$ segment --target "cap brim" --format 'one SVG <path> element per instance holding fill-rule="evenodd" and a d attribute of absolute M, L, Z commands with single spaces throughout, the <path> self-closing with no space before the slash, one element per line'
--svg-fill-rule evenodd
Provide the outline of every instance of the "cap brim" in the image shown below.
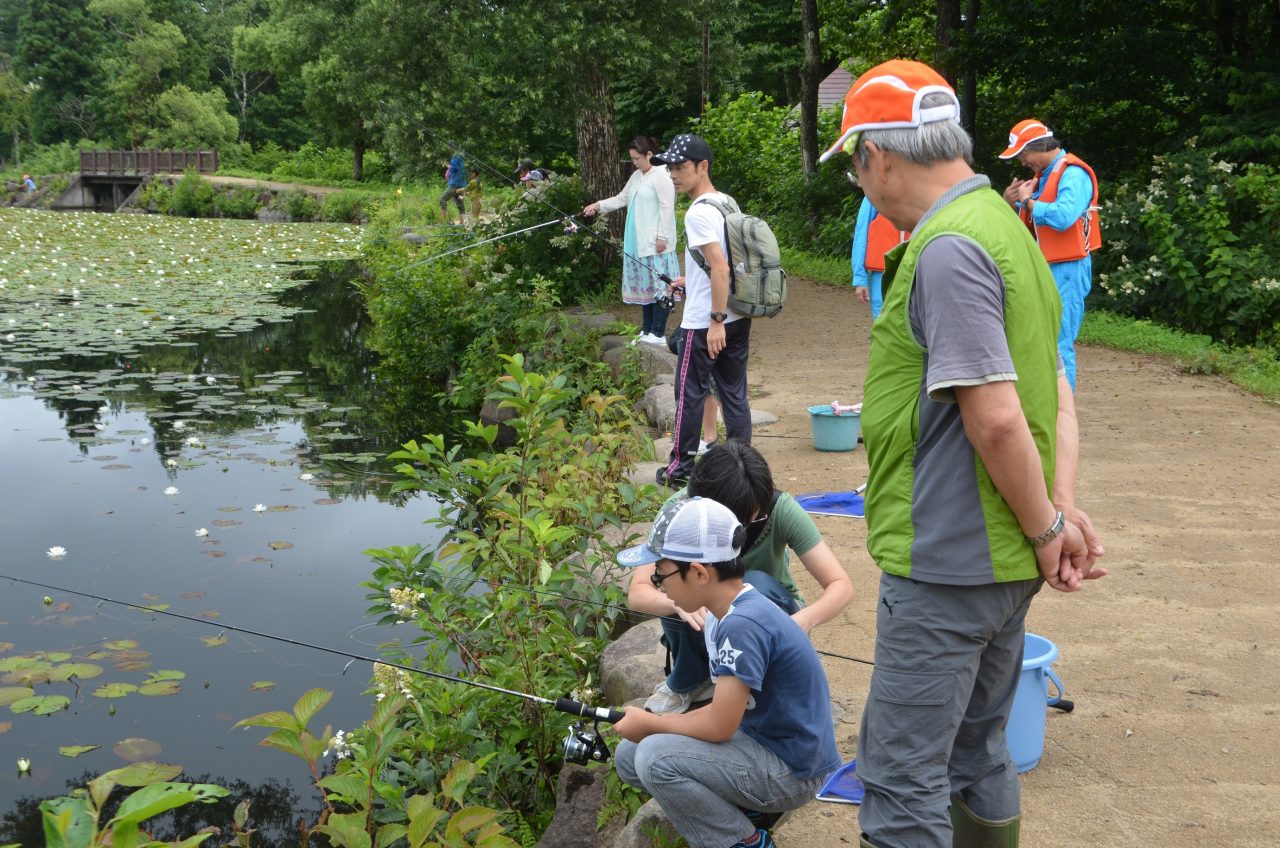
<path fill-rule="evenodd" d="M 665 158 L 662 154 L 651 156 L 651 164 L 665 165 L 678 164 L 684 161 L 684 158 L 674 159 Z"/>
<path fill-rule="evenodd" d="M 851 129 L 844 132 L 819 158 L 819 163 L 825 162 L 837 153 L 841 152 L 847 143 L 852 138 L 855 140 L 860 131 Z"/>
<path fill-rule="evenodd" d="M 652 550 L 645 543 L 620 551 L 616 556 L 617 565 L 628 568 L 655 563 L 662 559 L 662 555 Z"/>

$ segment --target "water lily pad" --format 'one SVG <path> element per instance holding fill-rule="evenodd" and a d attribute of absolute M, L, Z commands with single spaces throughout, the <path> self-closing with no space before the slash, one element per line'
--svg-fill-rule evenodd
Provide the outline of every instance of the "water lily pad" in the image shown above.
<path fill-rule="evenodd" d="M 0 641 L 0 653 L 4 653 L 9 651 L 13 649 L 15 643 L 9 642 Z"/>
<path fill-rule="evenodd" d="M 292 543 L 282 540 L 277 540 L 269 542 L 269 547 L 274 550 L 286 550 L 294 547 Z"/>
<path fill-rule="evenodd" d="M 113 665 L 116 670 L 129 672 L 130 671 L 143 671 L 150 668 L 151 662 L 144 660 L 133 660 L 123 660 Z"/>
<path fill-rule="evenodd" d="M 206 550 L 201 552 L 202 555 L 214 558 L 221 558 L 227 555 L 225 551 L 213 549 L 211 550 Z"/>
<path fill-rule="evenodd" d="M 118 650 L 125 651 L 135 649 L 139 647 L 139 643 L 133 640 L 125 639 L 123 640 L 117 640 L 103 643 L 103 647 L 114 651 Z"/>
<path fill-rule="evenodd" d="M 12 726 L 12 721 L 0 721 L 0 734 L 7 732 Z"/>
<path fill-rule="evenodd" d="M 125 697 L 129 694 L 136 692 L 138 687 L 134 684 L 122 682 L 112 682 L 99 685 L 91 694 L 95 697 L 109 699 L 120 698 Z"/>
<path fill-rule="evenodd" d="M 195 591 L 191 592 L 183 593 L 179 596 L 185 599 L 197 599 L 205 597 L 207 593 L 203 591 Z"/>
<path fill-rule="evenodd" d="M 49 682 L 49 675 L 52 665 L 43 663 L 43 667 L 37 667 L 17 669 L 0 676 L 0 682 L 7 684 L 18 684 L 22 686 L 31 686 Z"/>
<path fill-rule="evenodd" d="M 46 668 L 51 667 L 51 663 L 34 655 L 22 655 L 0 659 L 0 671 L 10 671 L 18 669 L 33 668 Z"/>
<path fill-rule="evenodd" d="M 4 687 L 0 689 L 0 706 L 7 706 L 17 701 L 30 697 L 34 694 L 34 690 L 29 687 Z"/>
<path fill-rule="evenodd" d="M 56 666 L 48 672 L 49 681 L 64 681 L 69 680 L 73 677 L 84 680 L 99 677 L 103 672 L 103 667 L 88 663 L 63 663 Z"/>
<path fill-rule="evenodd" d="M 144 738 L 130 737 L 119 741 L 112 746 L 112 751 L 121 758 L 131 762 L 145 760 L 160 753 L 162 749 L 158 743 Z"/>
<path fill-rule="evenodd" d="M 61 756 L 69 758 L 76 758 L 83 754 L 100 748 L 100 745 L 74 745 L 72 746 L 60 746 L 58 751 Z"/>
<path fill-rule="evenodd" d="M 318 505 L 337 505 L 343 502 L 339 499 L 327 498 L 314 499 L 313 504 Z"/>
<path fill-rule="evenodd" d="M 118 785 L 129 787 L 139 787 L 174 779 L 182 773 L 183 767 L 179 765 L 167 764 L 144 760 L 113 770 L 109 772 L 111 779 Z"/>
<path fill-rule="evenodd" d="M 181 690 L 181 686 L 177 681 L 164 681 L 145 683 L 137 688 L 138 694 L 147 696 L 158 697 L 169 696 L 178 694 Z"/>
<path fill-rule="evenodd" d="M 291 505 L 274 505 L 267 507 L 266 511 L 274 513 L 297 511 L 299 507 Z"/>
<path fill-rule="evenodd" d="M 241 522 L 231 519 L 216 519 L 211 522 L 214 526 L 221 528 L 226 528 L 235 526 L 239 526 Z"/>
<path fill-rule="evenodd" d="M 185 679 L 186 673 L 179 670 L 161 669 L 148 674 L 147 682 L 168 681 L 179 681 Z"/>
<path fill-rule="evenodd" d="M 267 681 L 255 681 L 250 686 L 251 691 L 256 692 L 269 692 L 275 688 L 277 684 L 275 682 Z"/>
<path fill-rule="evenodd" d="M 217 635 L 219 636 L 206 637 L 202 637 L 201 640 L 207 647 L 217 647 L 226 644 L 229 638 L 224 634 Z"/>
<path fill-rule="evenodd" d="M 64 662 L 72 657 L 71 652 L 61 651 L 55 651 L 51 652 L 44 652 L 42 655 L 45 659 L 51 662 L 56 663 Z"/>
<path fill-rule="evenodd" d="M 242 507 L 236 506 L 224 506 L 219 508 L 218 506 L 217 511 L 227 513 L 232 513 L 237 512 L 242 510 Z"/>
<path fill-rule="evenodd" d="M 24 713 L 31 712 L 37 715 L 48 715 L 69 708 L 71 702 L 68 697 L 60 695 L 46 695 L 42 696 L 33 696 L 17 701 L 10 705 L 10 710 L 15 713 Z"/>

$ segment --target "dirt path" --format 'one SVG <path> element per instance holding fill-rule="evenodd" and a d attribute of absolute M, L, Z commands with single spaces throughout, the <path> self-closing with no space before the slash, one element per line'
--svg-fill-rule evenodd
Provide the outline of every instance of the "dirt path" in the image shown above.
<path fill-rule="evenodd" d="M 1023 778 L 1023 846 L 1167 847 L 1280 845 L 1280 693 L 1280 575 L 1273 552 L 1280 550 L 1280 409 L 1215 378 L 1189 376 L 1157 358 L 1086 347 L 1081 353 L 1078 407 L 1081 426 L 1080 505 L 1091 513 L 1104 539 L 1111 576 L 1071 597 L 1044 590 L 1030 612 L 1029 629 L 1054 641 L 1062 653 L 1054 665 L 1077 707 L 1072 714 L 1049 711 L 1044 759 Z M 769 459 L 779 486 L 795 493 L 854 488 L 866 479 L 866 452 L 824 453 L 813 450 L 806 406 L 837 399 L 846 404 L 859 399 L 869 350 L 869 315 L 849 290 L 795 280 L 784 313 L 753 326 L 750 378 L 758 406 L 780 416 L 778 423 L 757 429 L 755 443 Z M 855 600 L 841 617 L 814 632 L 819 648 L 871 659 L 878 570 L 865 552 L 865 525 L 857 519 L 818 517 L 818 524 L 854 580 Z M 825 848 L 857 844 L 856 807 L 812 803 L 780 830 L 780 845 Z M 845 709 L 836 737 L 846 758 L 856 754 L 856 730 L 870 676 L 869 666 L 826 659 L 834 699 Z"/>

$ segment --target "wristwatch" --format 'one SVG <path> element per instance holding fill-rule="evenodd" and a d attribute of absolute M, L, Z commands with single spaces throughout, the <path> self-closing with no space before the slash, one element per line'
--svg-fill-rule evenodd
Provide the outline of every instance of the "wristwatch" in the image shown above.
<path fill-rule="evenodd" d="M 709 316 L 711 320 L 718 323 L 722 323 L 726 321 L 728 317 L 727 312 L 711 312 Z"/>
<path fill-rule="evenodd" d="M 1048 544 L 1056 538 L 1063 532 L 1065 525 L 1065 517 L 1063 512 L 1057 511 L 1055 520 L 1048 530 L 1034 537 L 1027 537 L 1033 548 L 1041 548 Z"/>

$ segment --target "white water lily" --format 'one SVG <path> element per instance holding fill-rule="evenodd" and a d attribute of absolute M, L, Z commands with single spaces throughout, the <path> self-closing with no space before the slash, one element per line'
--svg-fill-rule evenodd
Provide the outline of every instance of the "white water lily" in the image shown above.
<path fill-rule="evenodd" d="M 25 774 L 29 772 L 31 763 L 29 759 L 22 757 L 17 760 L 18 769 L 20 774 Z"/>
<path fill-rule="evenodd" d="M 46 553 L 48 557 L 54 560 L 61 560 L 68 554 L 67 549 L 61 546 L 51 546 Z"/>
<path fill-rule="evenodd" d="M 207 385 L 214 385 L 216 382 L 216 378 L 211 375 L 205 377 L 205 381 Z"/>
<path fill-rule="evenodd" d="M 185 422 L 180 420 L 174 422 L 173 427 L 174 431 L 180 431 L 185 429 Z"/>
<path fill-rule="evenodd" d="M 151 443 L 151 439 L 147 437 L 143 437 L 138 440 L 139 445 L 147 445 Z"/>
<path fill-rule="evenodd" d="M 165 461 L 168 468 L 176 468 L 178 465 L 178 460 L 171 458 Z"/>
<path fill-rule="evenodd" d="M 253 511 L 259 513 L 265 512 L 267 509 L 266 505 L 262 503 L 258 503 L 253 507 Z"/>
<path fill-rule="evenodd" d="M 186 444 L 189 446 L 199 446 L 201 443 L 200 438 L 196 436 L 191 436 L 186 439 Z"/>
<path fill-rule="evenodd" d="M 201 538 L 209 536 L 209 529 L 201 527 L 195 531 L 195 536 Z"/>
<path fill-rule="evenodd" d="M 10 342 L 14 342 L 16 339 L 16 335 L 11 333 L 6 335 L 6 341 Z"/>
<path fill-rule="evenodd" d="M 306 472 L 299 475 L 299 479 L 305 481 L 313 479 L 315 475 L 308 472 Z"/>
<path fill-rule="evenodd" d="M 164 490 L 163 494 L 167 496 L 171 496 L 179 494 L 179 489 L 173 486 L 169 486 Z"/>
<path fill-rule="evenodd" d="M 115 335 L 123 335 L 124 331 L 120 328 L 116 328 L 114 332 Z"/>

